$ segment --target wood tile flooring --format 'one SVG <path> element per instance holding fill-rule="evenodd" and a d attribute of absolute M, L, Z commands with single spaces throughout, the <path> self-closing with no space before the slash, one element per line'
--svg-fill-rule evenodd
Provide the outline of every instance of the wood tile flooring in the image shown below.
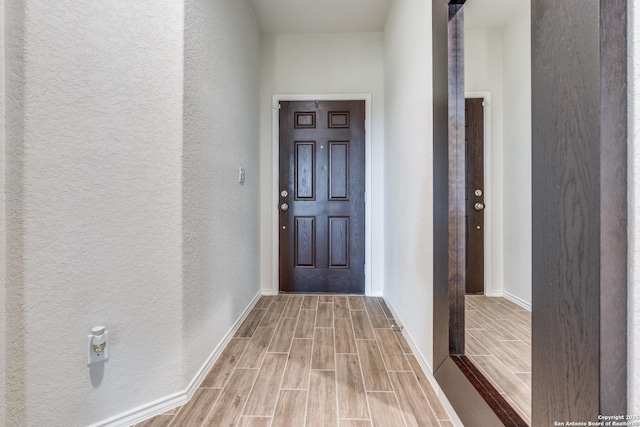
<path fill-rule="evenodd" d="M 531 312 L 504 298 L 475 295 L 466 295 L 466 354 L 527 423 L 531 425 Z"/>
<path fill-rule="evenodd" d="M 193 426 L 242 427 L 447 427 L 453 425 L 402 334 L 390 328 L 395 321 L 381 298 L 356 296 L 280 295 L 262 297 L 231 340 L 192 399 L 182 407 L 140 423 L 135 427 L 189 427 Z"/>

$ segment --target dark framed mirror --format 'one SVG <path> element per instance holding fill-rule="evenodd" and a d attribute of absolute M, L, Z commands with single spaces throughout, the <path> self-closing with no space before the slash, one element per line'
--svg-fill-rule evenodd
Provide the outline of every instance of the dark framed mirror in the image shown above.
<path fill-rule="evenodd" d="M 554 421 L 597 421 L 599 415 L 626 414 L 626 311 L 614 308 L 626 305 L 627 228 L 626 223 L 627 151 L 626 100 L 627 2 L 622 0 L 587 2 L 579 1 L 531 0 L 532 148 L 532 406 L 531 425 L 553 425 Z M 473 426 L 528 425 L 465 354 L 465 254 L 466 234 L 464 192 L 465 181 L 464 116 L 464 1 L 434 1 L 433 0 L 434 182 L 434 375 L 463 422 Z"/>

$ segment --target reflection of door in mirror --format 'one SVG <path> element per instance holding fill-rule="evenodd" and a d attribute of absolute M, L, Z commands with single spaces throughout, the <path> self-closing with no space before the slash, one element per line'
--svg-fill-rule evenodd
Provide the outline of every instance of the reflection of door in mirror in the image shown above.
<path fill-rule="evenodd" d="M 466 212 L 466 281 L 465 288 L 466 294 L 484 294 L 484 210 L 485 206 L 484 199 L 484 102 L 483 98 L 466 98 L 465 103 L 465 142 L 466 176 L 465 190 Z"/>
<path fill-rule="evenodd" d="M 465 120 L 466 164 L 467 260 L 465 353 L 513 408 L 527 423 L 531 424 L 531 91 L 531 8 L 529 0 L 510 0 L 497 2 L 467 2 L 465 6 L 465 71 L 466 115 Z M 481 195 L 475 196 L 478 188 Z"/>

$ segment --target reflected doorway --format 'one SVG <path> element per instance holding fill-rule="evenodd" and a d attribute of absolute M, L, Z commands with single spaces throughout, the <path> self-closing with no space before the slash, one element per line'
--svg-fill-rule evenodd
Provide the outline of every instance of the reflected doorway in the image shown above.
<path fill-rule="evenodd" d="M 465 354 L 525 422 L 531 426 L 531 374 L 532 370 L 531 323 L 532 314 L 531 283 L 532 246 L 531 185 L 531 5 L 529 0 L 510 0 L 501 3 L 468 2 L 465 6 L 464 62 L 465 66 L 465 138 L 466 150 L 467 276 L 465 302 Z M 478 162 L 484 167 L 483 176 L 488 180 L 477 201 L 473 166 Z M 484 286 L 478 289 L 473 267 L 481 257 L 486 272 Z M 473 240 L 480 234 L 487 236 L 486 250 L 479 250 Z M 482 150 L 473 150 L 477 133 L 486 135 Z M 474 94 L 490 94 L 490 101 L 485 103 Z M 487 17 L 487 11 L 493 7 L 495 13 L 490 21 Z M 475 97 L 476 110 L 469 108 Z M 481 212 L 482 220 L 473 220 Z"/>
<path fill-rule="evenodd" d="M 465 291 L 467 295 L 484 295 L 485 271 L 484 267 L 485 259 L 484 252 L 485 244 L 484 199 L 485 193 L 484 170 L 484 98 L 465 98 L 465 136 L 466 182 L 465 189 L 466 211 L 466 278 Z"/>

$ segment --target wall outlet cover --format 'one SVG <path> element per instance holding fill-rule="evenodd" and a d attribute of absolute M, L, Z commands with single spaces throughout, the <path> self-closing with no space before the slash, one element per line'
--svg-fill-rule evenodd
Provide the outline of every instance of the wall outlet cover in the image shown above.
<path fill-rule="evenodd" d="M 102 362 L 106 362 L 109 358 L 109 351 L 110 347 L 109 340 L 109 332 L 105 331 L 102 339 L 96 342 L 96 336 L 92 334 L 87 335 L 87 366 L 97 363 Z"/>

